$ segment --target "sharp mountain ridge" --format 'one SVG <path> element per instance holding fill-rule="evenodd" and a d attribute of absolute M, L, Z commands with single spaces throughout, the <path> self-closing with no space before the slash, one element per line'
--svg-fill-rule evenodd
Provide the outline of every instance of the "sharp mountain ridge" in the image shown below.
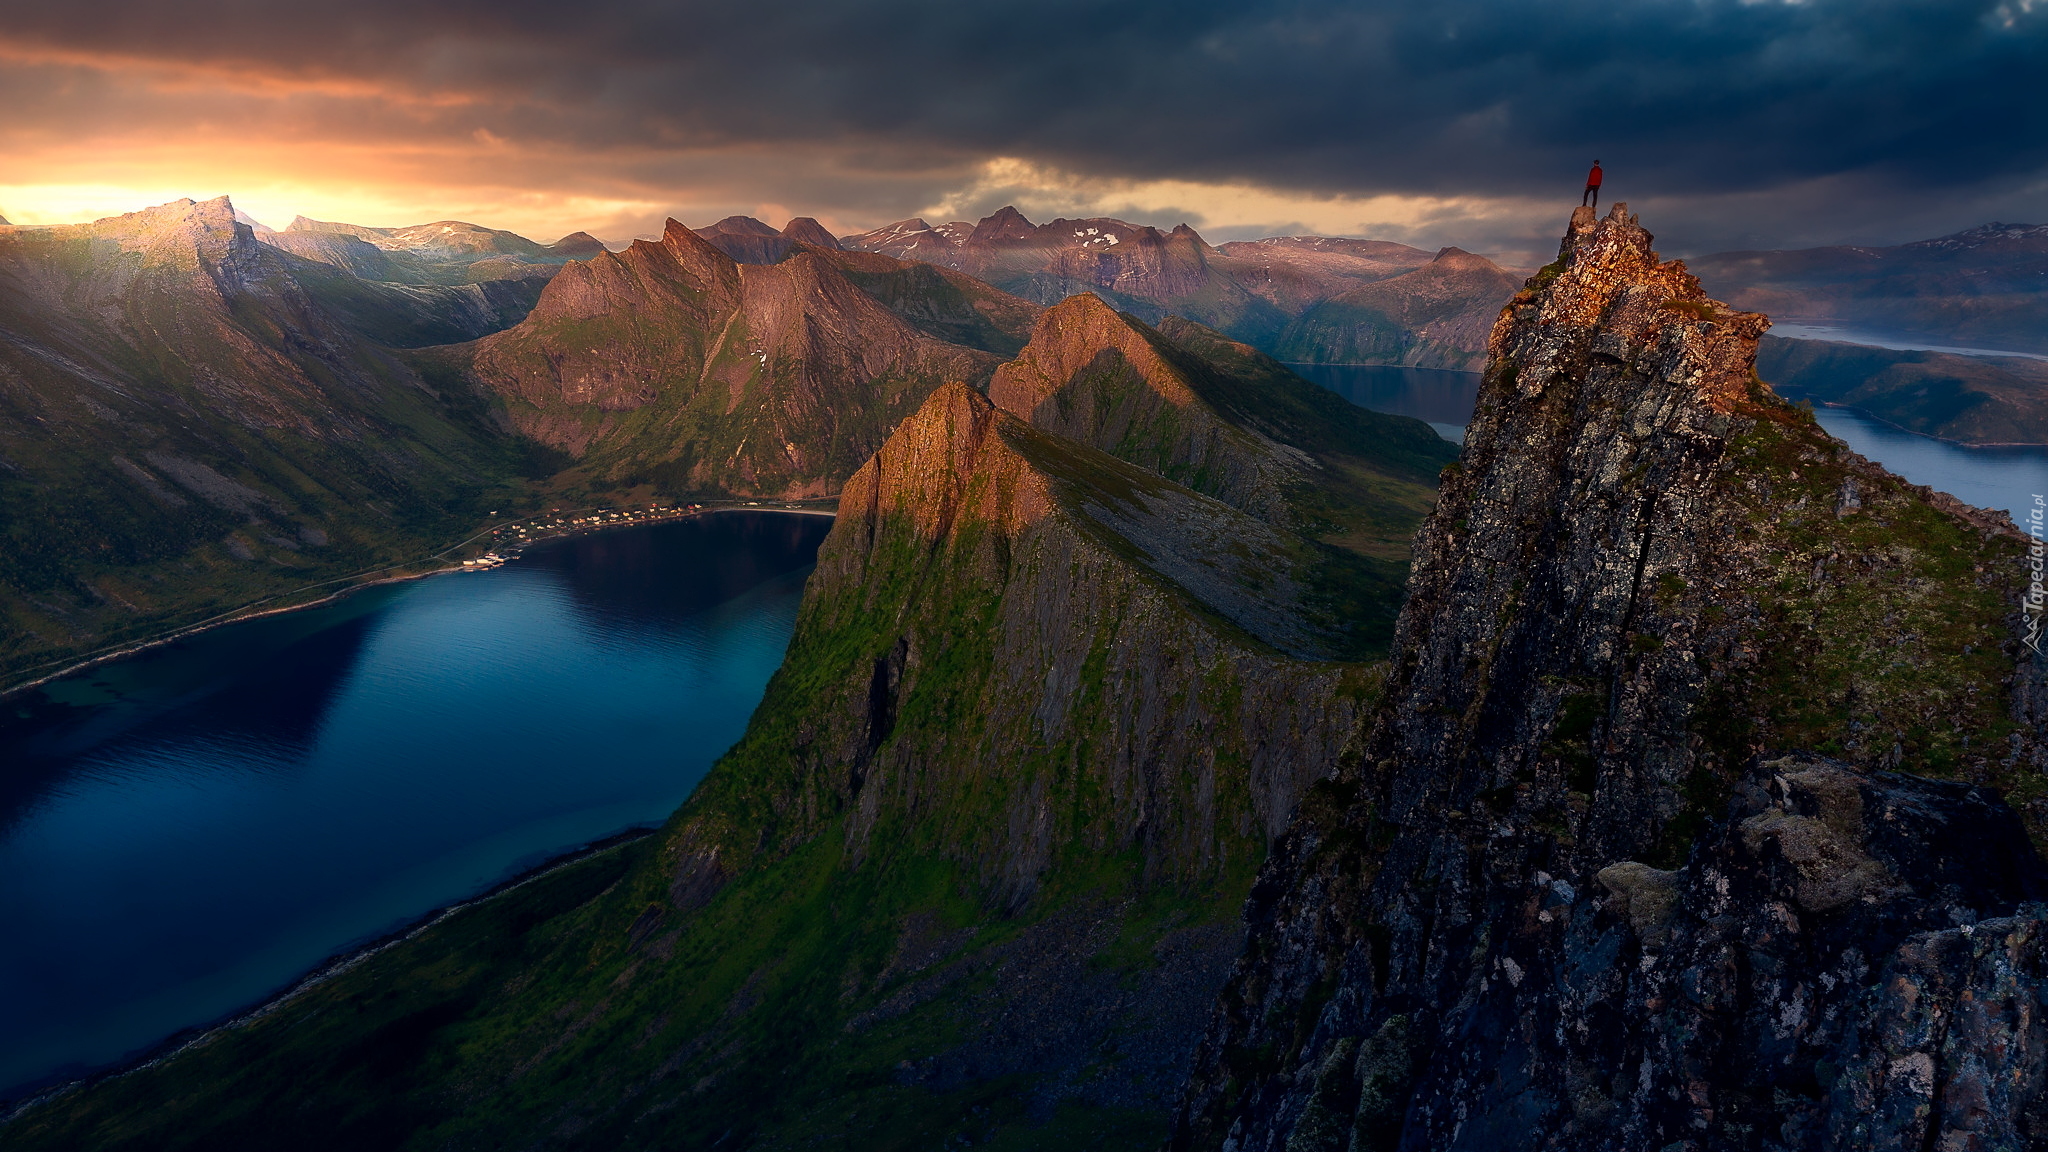
<path fill-rule="evenodd" d="M 512 426 L 623 483 L 643 478 L 680 492 L 712 491 L 787 496 L 831 494 L 936 386 L 950 380 L 984 383 L 999 361 L 993 353 L 935 338 L 859 287 L 829 252 L 800 245 L 775 264 L 741 263 L 692 230 L 672 221 L 660 243 L 644 241 L 570 266 L 549 284 L 530 315 L 512 329 L 442 353 L 449 362 L 501 397 Z M 956 310 L 988 326 L 1015 322 L 1022 310 L 948 284 Z"/>

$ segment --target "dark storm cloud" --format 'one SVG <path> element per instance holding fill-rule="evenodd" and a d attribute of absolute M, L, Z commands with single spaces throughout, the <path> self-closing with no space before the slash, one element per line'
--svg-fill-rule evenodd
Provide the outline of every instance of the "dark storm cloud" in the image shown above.
<path fill-rule="evenodd" d="M 1640 197 L 1685 198 L 1750 194 L 1823 182 L 1870 213 L 1930 195 L 1976 200 L 2039 185 L 2048 163 L 2048 0 L 1815 0 L 1805 3 L 1710 0 L 1449 0 L 1445 2 L 1013 2 L 793 0 L 689 5 L 511 0 L 382 0 L 313 8 L 231 0 L 91 0 L 35 5 L 0 5 L 0 39 L 20 54 L 173 62 L 244 80 L 367 86 L 395 101 L 377 130 L 425 135 L 486 131 L 508 140 L 593 149 L 824 145 L 852 169 L 942 171 L 969 158 L 1008 154 L 1099 176 L 1245 182 L 1318 193 L 1525 196 L 1572 184 L 1596 154 Z"/>

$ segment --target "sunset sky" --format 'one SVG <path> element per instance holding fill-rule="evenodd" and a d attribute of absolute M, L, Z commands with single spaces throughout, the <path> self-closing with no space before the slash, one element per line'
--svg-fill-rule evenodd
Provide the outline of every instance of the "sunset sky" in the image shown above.
<path fill-rule="evenodd" d="M 549 239 L 582 228 L 613 242 L 656 233 L 667 215 L 698 226 L 729 214 L 814 215 L 842 234 L 908 216 L 971 220 L 1012 201 L 1033 217 L 1108 214 L 1166 226 L 1186 220 L 1214 241 L 1291 231 L 1365 235 L 1506 253 L 1548 246 L 1593 157 L 1606 162 L 1612 197 L 1630 200 L 1673 252 L 1918 239 L 1983 223 L 2048 221 L 2048 0 L 1699 0 L 1354 2 L 787 0 L 729 3 L 383 0 L 306 7 L 237 0 L 0 0 L 0 213 L 17 224 L 74 222 L 178 198 L 230 194 L 246 213 L 280 228 L 295 214 L 386 226 L 455 217 Z"/>

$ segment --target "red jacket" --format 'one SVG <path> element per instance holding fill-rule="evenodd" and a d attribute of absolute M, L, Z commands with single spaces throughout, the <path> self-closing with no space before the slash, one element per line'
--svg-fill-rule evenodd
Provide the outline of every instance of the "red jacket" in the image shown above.
<path fill-rule="evenodd" d="M 1587 178 L 1587 187 L 1597 187 L 1602 184 L 1603 174 L 1601 167 L 1596 164 L 1589 172 Z"/>

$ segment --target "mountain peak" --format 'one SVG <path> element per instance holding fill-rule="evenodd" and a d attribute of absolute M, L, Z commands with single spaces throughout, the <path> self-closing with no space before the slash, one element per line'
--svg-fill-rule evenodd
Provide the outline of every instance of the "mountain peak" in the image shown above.
<path fill-rule="evenodd" d="M 1033 224 L 1014 206 L 1006 206 L 980 221 L 966 240 L 971 244 L 998 244 L 1032 240 L 1035 236 L 1038 227 Z"/>
<path fill-rule="evenodd" d="M 925 538 L 938 538 L 965 515 L 1003 525 L 1010 533 L 1043 516 L 1053 503 L 1043 481 L 992 434 L 1000 420 L 1015 420 L 967 385 L 954 382 L 941 385 L 887 439 L 879 451 L 848 480 L 841 505 L 850 513 L 861 508 L 872 522 L 892 513 L 907 516 Z M 976 475 L 1003 474 L 1012 482 L 1004 484 L 974 484 Z"/>
<path fill-rule="evenodd" d="M 1121 313 L 1092 293 L 1082 292 L 1044 311 L 1020 357 L 998 368 L 988 388 L 991 402 L 1037 426 L 1096 448 L 1256 516 L 1282 515 L 1282 491 L 1299 463 L 1225 421 L 1194 388 L 1186 358 L 1164 337 L 1141 321 Z"/>
<path fill-rule="evenodd" d="M 779 232 L 771 226 L 753 217 L 744 215 L 733 215 L 722 219 L 706 228 L 698 231 L 705 233 L 723 233 L 735 235 L 762 236 L 779 236 Z"/>
<path fill-rule="evenodd" d="M 1195 395 L 1134 322 L 1092 293 L 1079 293 L 1051 306 L 1040 317 L 1021 357 L 1001 367 L 990 384 L 990 401 L 1028 420 L 1085 442 L 1097 439 L 1085 430 L 1066 426 L 1067 421 L 1040 417 L 1050 400 L 1095 365 L 1106 350 L 1113 350 L 1132 366 L 1149 386 L 1168 402 L 1181 407 L 1197 403 Z"/>
<path fill-rule="evenodd" d="M 549 255 L 573 259 L 582 259 L 592 257 L 608 250 L 604 243 L 587 232 L 579 230 L 564 236 L 544 248 L 544 252 Z"/>
<path fill-rule="evenodd" d="M 815 219 L 810 217 L 797 217 L 789 221 L 780 234 L 792 241 L 803 243 L 831 250 L 840 250 L 841 246 L 836 238 Z"/>
<path fill-rule="evenodd" d="M 1518 364 L 1517 386 L 1527 396 L 1582 368 L 1576 356 L 1564 353 L 1565 347 L 1624 340 L 1628 354 L 1663 358 L 1659 369 L 1691 378 L 1711 406 L 1727 412 L 1747 397 L 1758 341 L 1770 322 L 1761 314 L 1736 311 L 1709 297 L 1681 262 L 1660 262 L 1649 234 L 1624 203 L 1616 203 L 1604 219 L 1585 206 L 1575 210 L 1556 262 L 1537 275 L 1503 313 L 1488 344 L 1493 357 Z"/>

